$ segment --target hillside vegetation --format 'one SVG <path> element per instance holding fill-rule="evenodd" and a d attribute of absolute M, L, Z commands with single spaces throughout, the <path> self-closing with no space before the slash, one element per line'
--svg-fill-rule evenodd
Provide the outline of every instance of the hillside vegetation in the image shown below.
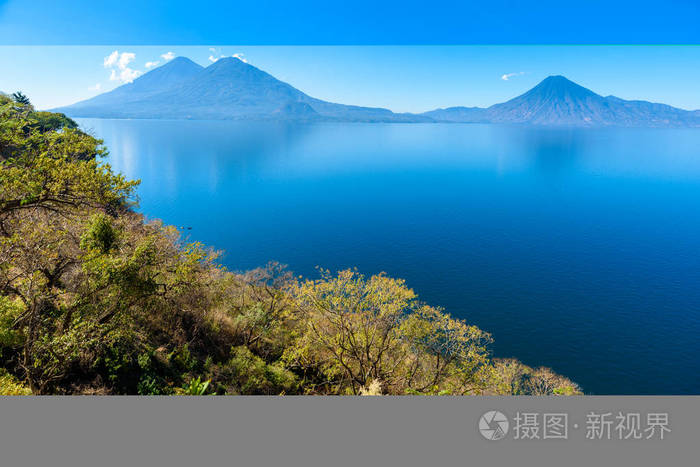
<path fill-rule="evenodd" d="M 216 253 L 200 244 L 183 242 L 176 228 L 146 220 L 134 211 L 136 182 L 124 179 L 101 160 L 106 152 L 100 141 L 81 131 L 73 121 L 60 114 L 35 111 L 24 95 L 0 96 L 0 394 L 454 394 L 579 394 L 575 383 L 545 368 L 533 369 L 517 361 L 490 359 L 491 335 L 422 302 L 404 282 L 382 274 L 366 277 L 353 270 L 322 271 L 316 281 L 295 277 L 282 266 L 273 264 L 245 273 L 232 273 L 216 263 Z"/>

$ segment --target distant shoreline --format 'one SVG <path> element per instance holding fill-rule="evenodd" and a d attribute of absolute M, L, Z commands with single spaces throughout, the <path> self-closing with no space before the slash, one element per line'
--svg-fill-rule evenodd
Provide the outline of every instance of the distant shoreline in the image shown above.
<path fill-rule="evenodd" d="M 440 120 L 428 121 L 355 121 L 333 120 L 283 120 L 238 118 L 240 119 L 206 119 L 172 118 L 145 118 L 95 117 L 71 116 L 71 118 L 80 120 L 85 119 L 122 121 L 181 122 L 211 122 L 264 123 L 297 124 L 368 124 L 375 125 L 380 124 L 395 125 L 434 125 L 438 124 L 461 125 L 483 125 L 521 128 L 562 130 L 569 129 L 587 129 L 591 130 L 620 129 L 669 130 L 699 130 L 700 126 L 624 126 L 608 125 L 604 126 L 570 125 L 563 124 L 557 125 L 541 125 L 526 123 L 478 122 L 438 121 Z"/>

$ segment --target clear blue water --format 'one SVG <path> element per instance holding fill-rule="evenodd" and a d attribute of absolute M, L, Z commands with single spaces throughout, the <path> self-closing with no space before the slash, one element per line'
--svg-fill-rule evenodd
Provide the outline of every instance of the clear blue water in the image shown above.
<path fill-rule="evenodd" d="M 82 120 L 82 125 L 104 139 L 111 152 L 110 161 L 116 169 L 143 182 L 139 190 L 141 212 L 170 224 L 193 227 L 186 234 L 226 252 L 223 262 L 232 269 L 243 270 L 275 260 L 308 277 L 316 277 L 316 265 L 333 270 L 354 266 L 367 275 L 383 271 L 406 280 L 423 299 L 494 334 L 494 355 L 519 358 L 528 364 L 549 366 L 580 383 L 586 392 L 596 394 L 700 394 L 700 132 L 696 130 L 586 129 L 539 129 L 484 125 L 438 124 L 291 124 L 225 122 Z"/>

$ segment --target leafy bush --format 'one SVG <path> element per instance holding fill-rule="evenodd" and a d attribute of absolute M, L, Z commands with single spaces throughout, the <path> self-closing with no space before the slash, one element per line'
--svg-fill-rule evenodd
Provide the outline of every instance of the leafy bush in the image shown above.
<path fill-rule="evenodd" d="M 0 295 L 0 359 L 5 353 L 10 353 L 15 349 L 21 347 L 22 343 L 22 336 L 20 332 L 14 329 L 14 323 L 20 316 L 24 308 L 21 304 L 16 301 L 12 301 L 8 297 Z"/>
<path fill-rule="evenodd" d="M 481 373 L 488 363 L 487 345 L 492 338 L 476 327 L 450 317 L 438 309 L 421 304 L 412 290 L 406 287 L 404 281 L 390 278 L 382 274 L 367 278 L 352 270 L 344 270 L 333 276 L 325 270 L 321 280 L 303 282 L 294 289 L 295 339 L 284 354 L 285 363 L 303 372 L 320 373 L 318 379 L 324 386 L 323 391 L 339 394 L 358 394 L 377 381 L 387 394 L 403 394 L 409 392 L 435 394 L 445 391 L 455 394 L 475 393 L 480 389 Z"/>
<path fill-rule="evenodd" d="M 296 376 L 288 370 L 279 362 L 267 363 L 262 359 L 254 354 L 245 346 L 239 346 L 231 349 L 232 356 L 230 360 L 219 367 L 217 371 L 218 375 L 217 381 L 220 387 L 228 394 L 267 395 L 294 393 L 298 384 Z"/>
<path fill-rule="evenodd" d="M 108 218 L 102 213 L 94 214 L 87 230 L 83 235 L 80 243 L 80 247 L 85 250 L 95 249 L 102 254 L 108 253 L 116 243 L 117 237 L 117 233 Z"/>
<path fill-rule="evenodd" d="M 154 356 L 155 355 L 153 351 L 140 354 L 137 359 L 141 372 L 140 379 L 137 386 L 137 391 L 139 395 L 158 395 L 167 394 L 168 392 L 165 386 L 165 382 L 159 374 L 163 372 Z"/>
<path fill-rule="evenodd" d="M 211 380 L 208 380 L 204 382 L 201 381 L 201 377 L 197 376 L 199 377 L 193 379 L 186 385 L 176 393 L 180 395 L 205 395 L 207 391 L 210 384 Z"/>
<path fill-rule="evenodd" d="M 581 389 L 577 384 L 565 377 L 555 373 L 549 368 L 541 367 L 534 369 L 514 359 L 499 359 L 494 361 L 491 367 L 491 378 L 489 386 L 491 392 L 500 395 L 582 395 Z"/>
<path fill-rule="evenodd" d="M 32 395 L 31 390 L 11 375 L 4 369 L 0 368 L 0 396 Z"/>

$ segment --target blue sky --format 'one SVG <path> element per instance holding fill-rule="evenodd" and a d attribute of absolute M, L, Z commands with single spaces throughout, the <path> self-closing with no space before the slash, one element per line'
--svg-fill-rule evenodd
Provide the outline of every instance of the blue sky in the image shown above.
<path fill-rule="evenodd" d="M 0 63 L 4 64 L 0 79 L 0 90 L 7 92 L 23 90 L 38 108 L 49 108 L 72 103 L 105 92 L 146 71 L 148 62 L 163 64 L 169 56 L 186 56 L 205 66 L 214 58 L 241 53 L 245 60 L 314 97 L 341 103 L 385 107 L 395 111 L 419 112 L 452 105 L 485 106 L 506 100 L 526 91 L 548 75 L 561 74 L 603 95 L 613 94 L 626 99 L 641 99 L 666 103 L 686 109 L 700 109 L 700 46 L 248 46 L 180 45 L 162 46 L 111 45 L 107 46 L 0 46 Z M 116 51 L 119 55 L 112 61 L 108 58 Z"/>
<path fill-rule="evenodd" d="M 125 0 L 113 1 L 77 0 L 0 0 L 0 44 L 46 44 L 63 45 L 126 44 L 286 44 L 290 45 L 357 44 L 411 45 L 420 44 L 581 44 L 700 43 L 700 3 L 696 0 L 591 0 L 581 1 L 547 0 L 528 1 L 516 0 L 421 0 L 313 0 L 293 1 L 265 0 L 247 1 L 197 0 Z"/>

